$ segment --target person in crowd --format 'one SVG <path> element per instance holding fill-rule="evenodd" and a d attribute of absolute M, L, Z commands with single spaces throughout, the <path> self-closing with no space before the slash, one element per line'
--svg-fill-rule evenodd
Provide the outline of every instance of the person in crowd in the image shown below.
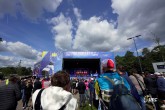
<path fill-rule="evenodd" d="M 9 82 L 6 86 L 6 82 L 2 82 L 0 85 L 0 110 L 16 110 L 17 104 L 17 100 L 18 102 L 21 98 L 21 90 L 19 88 L 19 84 L 18 86 L 17 81 L 18 79 L 14 76 L 12 75 L 11 77 L 10 75 Z"/>
<path fill-rule="evenodd" d="M 42 85 L 39 77 L 35 79 L 34 83 L 33 94 L 37 89 L 41 89 L 42 87 Z"/>
<path fill-rule="evenodd" d="M 4 83 L 4 75 L 2 74 L 0 74 L 0 84 L 3 83 Z"/>
<path fill-rule="evenodd" d="M 50 86 L 50 81 L 49 77 L 47 77 L 43 79 L 42 82 L 42 88 L 46 88 Z"/>
<path fill-rule="evenodd" d="M 113 84 L 107 79 L 111 79 L 115 84 L 115 85 L 123 83 L 121 82 L 124 81 L 124 85 L 126 86 L 129 91 L 130 89 L 130 87 L 127 81 L 123 78 L 119 76 L 117 72 L 114 72 L 114 69 L 115 65 L 112 59 L 106 59 L 101 62 L 102 70 L 103 74 L 101 74 L 99 78 L 97 80 L 95 84 L 95 87 L 96 93 L 98 96 L 100 100 L 101 104 L 101 109 L 104 110 L 107 108 L 110 109 L 110 103 L 109 105 L 111 96 L 113 93 Z M 108 78 L 105 78 L 106 77 Z"/>
<path fill-rule="evenodd" d="M 140 97 L 141 101 L 142 110 L 146 110 L 146 107 L 144 99 L 145 91 L 145 86 L 144 81 L 142 76 L 138 74 L 137 70 L 133 69 L 132 70 L 130 73 L 129 79 L 130 78 L 132 82 L 135 86 Z"/>
<path fill-rule="evenodd" d="M 164 108 L 165 110 L 165 77 L 164 79 L 163 74 L 157 72 L 156 74 L 158 78 L 157 79 L 158 93 L 158 99 L 162 101 L 163 104 L 162 104 L 161 108 Z"/>
<path fill-rule="evenodd" d="M 59 71 L 54 74 L 53 75 L 51 78 L 51 86 L 49 87 L 44 89 L 41 94 L 41 106 L 43 110 L 58 110 L 63 108 L 65 110 L 75 110 L 77 106 L 77 101 L 69 91 L 70 91 L 70 77 L 68 73 L 64 71 Z M 33 107 L 35 110 L 35 103 L 37 96 L 38 98 L 38 93 L 39 93 L 41 89 L 37 90 L 33 93 L 32 98 Z"/>
<path fill-rule="evenodd" d="M 29 100 L 32 94 L 32 90 L 33 88 L 31 80 L 27 80 L 26 83 L 26 85 L 24 91 L 24 98 L 23 105 L 23 109 L 27 109 L 25 108 L 28 107 Z"/>
<path fill-rule="evenodd" d="M 79 103 L 80 107 L 85 106 L 85 93 L 86 87 L 83 79 L 82 78 L 78 84 L 77 89 L 79 93 Z M 75 95 L 77 93 L 76 91 Z"/>
<path fill-rule="evenodd" d="M 21 82 L 21 90 L 22 98 L 23 108 L 23 110 L 26 102 L 25 90 L 26 88 L 27 79 L 23 79 Z"/>
<path fill-rule="evenodd" d="M 72 93 L 75 93 L 76 89 L 76 79 L 74 77 L 71 81 L 71 89 Z"/>
<path fill-rule="evenodd" d="M 89 84 L 88 85 L 90 94 L 89 95 L 89 106 L 92 106 L 93 104 L 94 92 L 95 92 L 94 85 L 94 78 L 91 78 Z"/>
<path fill-rule="evenodd" d="M 137 90 L 135 86 L 131 80 L 126 72 L 125 67 L 121 65 L 118 65 L 117 68 L 117 73 L 122 77 L 126 79 L 129 84 L 131 89 L 131 93 L 139 104 L 143 104 L 142 103 L 140 97 L 140 95 L 139 95 Z M 142 106 L 143 105 L 141 105 L 141 106 Z"/>
<path fill-rule="evenodd" d="M 153 97 L 151 98 L 158 98 L 158 95 L 157 92 L 158 94 L 157 89 L 158 89 L 157 82 L 157 76 L 155 74 L 151 74 L 147 71 L 146 70 L 145 75 L 144 82 L 146 86 L 147 92 L 149 94 Z M 159 110 L 158 102 L 154 102 L 155 106 L 156 106 L 156 110 Z"/>
<path fill-rule="evenodd" d="M 86 87 L 85 94 L 86 99 L 89 99 L 89 93 L 88 88 L 89 90 L 88 84 L 89 84 L 87 80 L 87 78 L 84 83 Z"/>

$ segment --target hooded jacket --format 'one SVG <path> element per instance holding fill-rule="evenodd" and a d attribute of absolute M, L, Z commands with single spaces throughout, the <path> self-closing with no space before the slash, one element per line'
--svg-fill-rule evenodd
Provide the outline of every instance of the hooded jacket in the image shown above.
<path fill-rule="evenodd" d="M 64 105 L 66 105 L 66 108 L 63 110 L 75 110 L 77 106 L 77 99 L 75 99 L 71 93 L 67 91 L 60 87 L 52 86 L 49 87 L 43 90 L 43 91 L 41 95 L 41 105 L 43 109 L 44 110 L 58 110 Z M 32 97 L 33 109 L 34 107 L 35 101 L 38 94 L 40 90 L 41 89 L 39 89 L 35 91 Z"/>

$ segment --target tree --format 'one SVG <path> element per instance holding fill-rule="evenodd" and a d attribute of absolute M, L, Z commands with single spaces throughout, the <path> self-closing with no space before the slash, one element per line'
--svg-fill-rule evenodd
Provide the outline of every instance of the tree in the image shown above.
<path fill-rule="evenodd" d="M 150 52 L 148 48 L 143 48 L 142 53 L 143 56 L 147 56 Z"/>

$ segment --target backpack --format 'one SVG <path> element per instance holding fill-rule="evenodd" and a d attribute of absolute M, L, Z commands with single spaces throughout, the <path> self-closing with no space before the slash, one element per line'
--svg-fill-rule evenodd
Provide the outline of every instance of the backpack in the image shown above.
<path fill-rule="evenodd" d="M 42 106 L 41 105 L 41 95 L 44 89 L 41 89 L 38 94 L 36 98 L 34 106 L 35 110 L 43 110 Z M 65 104 L 58 110 L 64 110 L 66 108 L 66 104 Z"/>
<path fill-rule="evenodd" d="M 115 85 L 114 81 L 106 76 L 103 76 L 112 83 L 113 87 L 113 91 L 112 95 L 110 99 L 109 108 L 110 106 L 109 110 L 141 110 L 141 108 L 139 104 L 135 99 L 130 93 L 130 92 L 124 84 L 123 78 L 121 76 L 122 83 L 120 84 Z"/>

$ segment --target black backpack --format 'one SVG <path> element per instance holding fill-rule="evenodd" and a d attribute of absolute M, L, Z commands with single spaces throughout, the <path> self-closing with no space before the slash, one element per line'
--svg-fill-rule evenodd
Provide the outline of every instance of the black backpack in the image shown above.
<path fill-rule="evenodd" d="M 111 82 L 113 86 L 113 93 L 110 99 L 110 108 L 108 109 L 113 110 L 141 110 L 141 106 L 139 104 L 135 99 L 130 93 L 130 92 L 124 84 L 123 78 L 121 76 L 122 83 L 120 84 L 115 85 L 114 81 L 106 76 L 104 77 Z"/>
<path fill-rule="evenodd" d="M 43 110 L 42 106 L 41 105 L 41 93 L 42 93 L 44 89 L 41 89 L 38 94 L 36 98 L 34 106 L 35 110 Z M 64 110 L 66 108 L 66 104 L 65 104 L 58 110 Z"/>

